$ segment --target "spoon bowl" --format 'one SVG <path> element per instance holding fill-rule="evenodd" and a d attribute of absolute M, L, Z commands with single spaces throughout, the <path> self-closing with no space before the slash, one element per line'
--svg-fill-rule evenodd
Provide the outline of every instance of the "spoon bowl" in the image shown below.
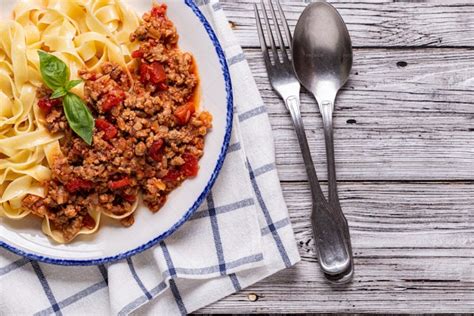
<path fill-rule="evenodd" d="M 329 101 L 333 101 L 339 89 L 344 85 L 348 78 L 352 67 L 352 48 L 350 36 L 346 26 L 342 18 L 336 10 L 329 4 L 325 2 L 317 2 L 309 4 L 303 12 L 296 26 L 293 41 L 293 64 L 295 72 L 300 82 L 306 89 L 314 94 L 318 102 Z"/>

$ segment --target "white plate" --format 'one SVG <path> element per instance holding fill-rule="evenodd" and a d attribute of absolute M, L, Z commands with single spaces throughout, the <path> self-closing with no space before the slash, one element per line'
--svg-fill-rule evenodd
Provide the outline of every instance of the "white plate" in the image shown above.
<path fill-rule="evenodd" d="M 62 245 L 54 243 L 42 233 L 40 220 L 33 217 L 18 221 L 12 221 L 0 217 L 0 246 L 25 257 L 50 263 L 66 265 L 91 265 L 115 261 L 134 255 L 151 247 L 170 235 L 193 214 L 210 190 L 223 163 L 231 133 L 233 104 L 230 78 L 223 51 L 211 27 L 194 3 L 190 0 L 178 1 L 163 1 L 168 4 L 168 15 L 175 24 L 180 37 L 179 44 L 183 50 L 191 52 L 195 57 L 200 74 L 201 108 L 208 110 L 213 116 L 213 128 L 206 137 L 204 155 L 200 161 L 200 170 L 197 177 L 186 181 L 168 196 L 168 201 L 158 213 L 154 214 L 142 205 L 137 211 L 135 224 L 129 228 L 123 228 L 118 224 L 106 220 L 97 233 L 89 236 L 80 236 L 70 244 Z M 152 0 L 128 0 L 128 5 L 140 14 L 151 9 Z M 15 1 L 10 0 L 2 0 L 2 11 L 10 13 Z"/>

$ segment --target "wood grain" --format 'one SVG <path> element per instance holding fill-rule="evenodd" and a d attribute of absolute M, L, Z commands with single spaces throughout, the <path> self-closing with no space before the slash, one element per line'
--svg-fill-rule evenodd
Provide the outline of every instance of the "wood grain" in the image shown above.
<path fill-rule="evenodd" d="M 449 179 L 474 180 L 474 108 L 471 102 L 474 97 L 474 50 L 458 49 L 454 52 L 450 49 L 391 50 L 377 49 L 356 49 L 354 57 L 354 67 L 349 81 L 337 99 L 334 117 L 336 161 L 339 180 L 445 180 Z M 291 120 L 278 96 L 274 93 L 269 84 L 260 51 L 248 48 L 245 53 L 269 113 L 275 137 L 277 163 L 282 181 L 295 181 L 307 179 Z M 317 170 L 322 179 L 326 179 L 325 152 L 321 119 L 314 99 L 306 92 L 302 97 L 302 111 Z M 404 68 L 396 65 L 401 61 L 408 63 Z"/>
<path fill-rule="evenodd" d="M 445 47 L 474 47 L 474 2 L 467 0 L 432 1 L 394 1 L 390 0 L 350 1 L 332 0 L 331 2 L 339 11 L 348 27 L 354 47 Z M 223 0 L 222 6 L 228 18 L 235 25 L 235 32 L 239 38 L 241 45 L 245 47 L 259 47 L 253 12 L 253 3 L 259 3 L 261 0 Z M 303 1 L 282 1 L 282 6 L 291 29 L 295 26 L 297 19 L 307 4 Z"/>
<path fill-rule="evenodd" d="M 306 183 L 283 183 L 283 191 L 291 213 L 292 222 L 303 261 L 292 268 L 281 272 L 243 291 L 203 309 L 199 313 L 225 313 L 332 312 L 423 313 L 474 312 L 474 183 L 383 183 L 365 182 L 361 183 L 344 183 L 340 184 L 341 205 L 347 215 L 351 228 L 356 270 L 354 281 L 346 286 L 329 285 L 322 276 L 315 258 L 314 246 L 308 219 L 310 211 L 309 189 Z M 258 300 L 253 303 L 246 298 L 251 292 L 257 294 Z"/>
<path fill-rule="evenodd" d="M 222 5 L 242 45 L 267 109 L 274 132 L 278 170 L 302 259 L 297 265 L 203 309 L 198 313 L 310 313 L 363 313 L 470 313 L 474 312 L 474 109 L 472 102 L 474 95 L 474 2 L 467 0 L 452 0 L 448 1 L 336 0 L 332 1 L 347 23 L 354 45 L 354 66 L 349 82 L 338 97 L 335 114 L 335 145 L 341 203 L 351 228 L 356 270 L 354 281 L 346 286 L 334 286 L 326 282 L 317 264 L 309 220 L 310 196 L 302 161 L 290 119 L 282 103 L 271 89 L 258 48 L 252 5 L 260 0 L 220 0 Z M 302 110 L 310 145 L 320 178 L 326 179 L 324 148 L 320 116 L 310 95 L 302 94 Z M 305 5 L 302 1 L 282 1 L 291 29 Z"/>

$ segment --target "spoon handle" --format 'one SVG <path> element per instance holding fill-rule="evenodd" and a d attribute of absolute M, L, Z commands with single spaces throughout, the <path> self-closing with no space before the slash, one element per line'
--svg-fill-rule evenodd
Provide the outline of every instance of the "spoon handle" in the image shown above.
<path fill-rule="evenodd" d="M 343 232 L 346 244 L 351 258 L 351 263 L 353 259 L 352 249 L 348 224 L 340 205 L 338 194 L 336 173 L 334 148 L 333 131 L 333 118 L 334 102 L 328 101 L 323 101 L 319 103 L 320 110 L 322 117 L 325 140 L 328 175 L 328 200 L 332 210 L 334 211 L 340 226 Z"/>
<path fill-rule="evenodd" d="M 326 154 L 327 160 L 328 182 L 328 200 L 330 205 L 334 206 L 338 214 L 339 219 L 345 223 L 345 226 L 347 226 L 347 222 L 340 206 L 338 194 L 336 173 L 335 160 L 334 146 L 333 133 L 333 116 L 334 102 L 326 101 L 321 101 L 319 107 L 322 117 L 325 140 Z"/>
<path fill-rule="evenodd" d="M 312 194 L 312 210 L 311 219 L 316 248 L 318 254 L 320 266 L 325 273 L 330 276 L 337 276 L 346 274 L 352 267 L 352 262 L 350 252 L 344 232 L 343 224 L 339 219 L 337 210 L 333 210 L 322 192 L 317 176 L 307 140 L 303 122 L 301 118 L 299 96 L 290 96 L 283 99 L 292 117 L 305 165 Z"/>
<path fill-rule="evenodd" d="M 333 102 L 323 101 L 320 106 L 320 110 L 322 117 L 325 140 L 326 154 L 327 159 L 328 183 L 328 199 L 330 203 L 339 203 L 336 174 L 335 163 L 334 145 L 333 136 Z"/>

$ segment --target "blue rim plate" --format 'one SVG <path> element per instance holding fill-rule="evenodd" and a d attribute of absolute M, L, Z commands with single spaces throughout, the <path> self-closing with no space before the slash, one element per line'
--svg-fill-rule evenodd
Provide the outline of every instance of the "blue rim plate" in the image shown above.
<path fill-rule="evenodd" d="M 52 264 L 71 266 L 78 265 L 95 265 L 114 262 L 120 260 L 130 257 L 146 250 L 154 246 L 172 234 L 191 217 L 202 203 L 210 191 L 215 182 L 224 162 L 232 131 L 233 107 L 233 95 L 230 74 L 224 52 L 215 33 L 207 20 L 195 3 L 191 0 L 185 0 L 183 1 L 198 19 L 204 28 L 215 50 L 225 84 L 226 96 L 226 113 L 225 132 L 217 161 L 208 181 L 197 198 L 180 219 L 173 224 L 169 229 L 141 245 L 130 250 L 124 251 L 112 256 L 106 256 L 102 258 L 87 260 L 64 259 L 48 257 L 47 255 L 38 255 L 18 248 L 0 240 L 0 246 L 14 253 L 32 260 L 35 260 Z"/>

